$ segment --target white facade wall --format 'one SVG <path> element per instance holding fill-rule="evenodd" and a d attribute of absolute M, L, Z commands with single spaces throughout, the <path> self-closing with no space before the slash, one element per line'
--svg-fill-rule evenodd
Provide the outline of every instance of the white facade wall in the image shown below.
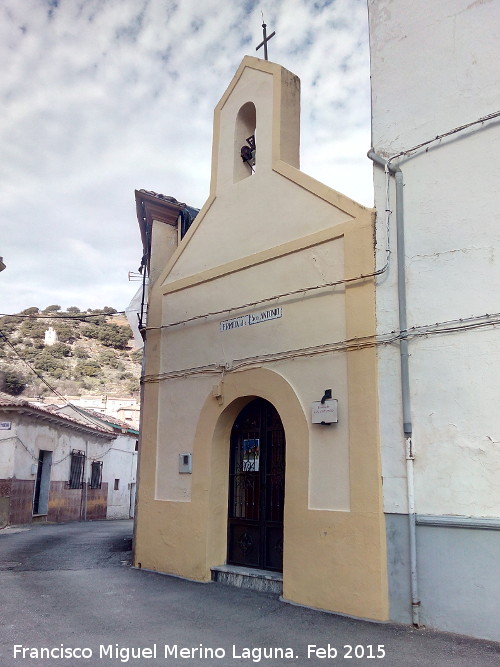
<path fill-rule="evenodd" d="M 500 193 L 498 189 L 500 136 L 498 119 L 474 126 L 398 161 L 404 174 L 405 261 L 409 328 L 499 312 L 496 285 L 500 285 Z M 500 20 L 499 3 L 471 3 L 465 0 L 411 4 L 401 0 L 387 2 L 370 2 L 373 103 L 373 143 L 376 152 L 387 158 L 435 136 L 500 110 L 500 71 L 497 66 L 498 44 L 495 27 Z M 500 360 L 497 330 L 488 328 L 423 338 L 410 343 L 410 380 L 417 476 L 417 512 L 428 514 L 458 514 L 470 516 L 500 516 L 499 466 L 500 416 L 496 407 L 497 370 Z M 399 397 L 399 362 L 397 346 L 380 351 L 380 394 L 386 512 L 398 512 L 404 509 L 404 460 L 401 439 L 401 409 L 393 397 Z M 377 321 L 379 334 L 397 329 L 395 212 L 391 221 L 392 254 L 389 272 L 380 278 L 377 290 Z M 385 236 L 385 176 L 383 170 L 375 166 L 375 195 L 378 214 L 379 266 L 383 263 Z M 391 182 L 391 209 L 395 211 L 394 190 Z"/>
<path fill-rule="evenodd" d="M 107 508 L 107 519 L 125 519 L 133 516 L 137 465 L 137 457 L 136 446 L 138 434 L 120 431 L 117 424 L 113 434 L 113 440 L 102 447 L 94 454 L 89 453 L 89 459 L 87 467 L 87 478 L 90 483 L 91 465 L 92 460 L 102 461 L 102 482 L 108 484 Z M 91 425 L 96 425 L 104 429 L 111 429 L 110 425 L 112 417 L 105 415 L 99 416 L 88 414 L 83 411 L 78 412 L 72 405 L 66 405 L 59 410 L 60 413 L 79 420 L 85 419 Z"/>
<path fill-rule="evenodd" d="M 96 458 L 104 453 L 114 442 L 110 439 L 97 439 L 92 436 L 55 423 L 45 422 L 38 418 L 11 413 L 5 413 L 5 419 L 12 422 L 12 430 L 0 432 L 0 478 L 36 479 L 36 469 L 32 468 L 33 464 L 37 464 L 40 450 L 53 452 L 50 481 L 69 481 L 70 467 L 71 454 L 72 450 L 87 451 L 89 459 Z"/>
<path fill-rule="evenodd" d="M 137 465 L 136 438 L 130 435 L 123 434 L 116 437 L 112 444 L 112 449 L 103 460 L 103 481 L 108 483 L 107 519 L 126 519 L 133 516 Z M 117 489 L 115 489 L 115 480 L 119 480 Z"/>
<path fill-rule="evenodd" d="M 405 0 L 369 0 L 372 79 L 372 134 L 375 153 L 402 169 L 404 184 L 404 236 L 408 329 L 430 325 L 426 336 L 409 339 L 409 363 L 411 412 L 415 458 L 415 509 L 417 516 L 417 558 L 423 622 L 434 627 L 500 640 L 493 612 L 498 603 L 500 582 L 497 576 L 500 553 L 500 526 L 500 414 L 498 410 L 499 329 L 491 325 L 500 309 L 498 299 L 500 280 L 500 117 L 474 122 L 500 111 L 500 76 L 497 28 L 500 22 L 500 3 L 487 1 L 449 0 L 410 3 Z M 399 567 L 408 557 L 406 527 L 397 519 L 408 510 L 404 440 L 402 423 L 399 345 L 379 347 L 379 400 L 385 511 L 388 516 L 388 544 L 392 583 L 392 617 L 409 621 L 408 598 L 400 594 L 409 582 L 408 568 Z M 390 267 L 377 281 L 377 334 L 398 330 L 396 219 L 395 187 L 390 176 Z M 386 175 L 381 167 L 374 166 L 378 267 L 384 266 L 387 237 Z M 467 124 L 471 126 L 404 155 L 398 154 Z M 421 525 L 431 517 L 438 519 L 434 528 Z M 453 544 L 453 551 L 441 552 L 439 544 Z M 481 520 L 489 521 L 490 530 L 481 530 Z"/>

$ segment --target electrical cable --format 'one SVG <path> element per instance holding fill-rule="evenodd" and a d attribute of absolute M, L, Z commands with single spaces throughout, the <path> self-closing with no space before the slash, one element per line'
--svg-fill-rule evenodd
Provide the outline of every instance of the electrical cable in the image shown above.
<path fill-rule="evenodd" d="M 343 351 L 354 351 L 382 345 L 390 345 L 403 338 L 408 340 L 435 335 L 441 335 L 500 325 L 500 313 L 496 313 L 455 319 L 433 324 L 414 326 L 405 331 L 394 331 L 383 334 L 352 338 L 341 341 L 303 348 L 255 356 L 237 360 L 224 364 L 211 364 L 204 366 L 174 370 L 168 372 L 150 375 L 146 375 L 141 378 L 141 384 L 151 383 L 197 375 L 210 375 L 229 372 L 234 372 L 253 365 Z"/>
<path fill-rule="evenodd" d="M 430 145 L 435 142 L 474 126 L 481 123 L 482 124 L 487 121 L 495 118 L 500 117 L 500 110 L 491 113 L 474 121 L 468 123 L 454 128 L 429 140 L 427 140 L 410 148 L 398 153 L 387 160 L 388 166 L 391 161 L 400 157 L 408 155 L 422 148 Z"/>
<path fill-rule="evenodd" d="M 310 287 L 306 287 L 254 301 L 237 306 L 227 308 L 217 311 L 213 311 L 156 327 L 144 327 L 142 331 L 149 331 L 166 329 L 184 324 L 190 323 L 197 320 L 228 313 L 257 306 L 287 297 L 305 294 L 309 292 L 351 283 L 352 282 L 359 281 L 378 276 L 387 270 L 388 262 L 386 265 L 378 270 L 368 274 L 363 274 L 352 278 L 348 278 L 330 282 Z"/>
<path fill-rule="evenodd" d="M 23 363 L 27 365 L 31 372 L 35 374 L 41 382 L 47 386 L 54 394 L 64 402 L 63 407 L 68 406 L 73 409 L 83 417 L 105 432 L 101 424 L 77 406 L 67 401 L 67 399 L 54 388 L 39 372 L 34 369 L 28 361 L 21 356 L 14 346 L 9 340 L 4 333 L 0 329 L 0 335 L 12 349 L 16 355 Z M 77 422 L 75 423 L 81 424 L 81 422 Z"/>
<path fill-rule="evenodd" d="M 35 314 L 31 315 L 23 314 L 4 314 L 0 313 L 0 317 L 10 317 L 26 319 L 44 319 L 61 320 L 84 321 L 91 318 L 102 317 L 111 317 L 119 315 L 124 315 L 126 311 L 117 311 L 116 313 L 108 314 L 104 313 L 96 314 L 76 314 L 73 316 L 66 316 L 54 314 L 55 315 L 39 315 Z"/>

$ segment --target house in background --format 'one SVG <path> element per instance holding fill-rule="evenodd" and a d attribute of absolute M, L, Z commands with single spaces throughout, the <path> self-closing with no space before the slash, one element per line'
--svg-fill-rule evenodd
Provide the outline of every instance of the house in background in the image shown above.
<path fill-rule="evenodd" d="M 25 524 L 34 521 L 68 521 L 128 517 L 130 513 L 130 496 L 134 489 L 128 486 L 136 482 L 134 468 L 136 435 L 124 434 L 103 423 L 77 420 L 69 416 L 36 406 L 23 399 L 0 393 L 0 524 Z M 124 436 L 129 440 L 127 446 L 122 445 Z"/>
<path fill-rule="evenodd" d="M 112 430 L 115 437 L 112 448 L 108 452 L 103 459 L 102 481 L 107 484 L 108 491 L 106 519 L 122 519 L 134 517 L 136 490 L 136 479 L 139 431 L 135 429 L 128 423 L 109 415 L 86 408 L 78 408 L 71 404 L 61 407 L 54 408 L 56 412 L 70 417 L 78 421 L 84 421 L 90 425 L 94 425 Z"/>
<path fill-rule="evenodd" d="M 66 395 L 64 401 L 52 396 L 43 398 L 35 403 L 41 407 L 48 405 L 54 405 L 62 407 L 64 405 L 70 404 L 83 409 L 105 414 L 127 423 L 130 428 L 135 429 L 139 428 L 140 414 L 140 402 L 137 398 L 131 397 L 124 397 L 110 396 L 106 394 L 100 395 L 88 395 L 74 396 Z"/>
<path fill-rule="evenodd" d="M 391 619 L 500 641 L 498 617 L 500 594 L 500 417 L 498 402 L 500 362 L 499 328 L 500 244 L 500 81 L 498 29 L 500 22 L 500 3 L 463 0 L 425 0 L 412 4 L 405 0 L 369 1 L 372 97 L 372 128 L 378 256 L 378 267 L 384 267 L 388 240 L 390 252 L 388 268 L 377 279 L 377 335 L 381 341 L 390 332 L 402 332 L 396 344 L 378 346 L 378 375 L 379 419 L 388 556 L 388 578 Z"/>

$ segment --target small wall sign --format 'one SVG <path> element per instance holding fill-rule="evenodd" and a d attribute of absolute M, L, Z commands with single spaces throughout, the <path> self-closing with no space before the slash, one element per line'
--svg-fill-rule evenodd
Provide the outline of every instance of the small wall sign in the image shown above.
<path fill-rule="evenodd" d="M 338 422 L 338 399 L 328 399 L 323 402 L 319 401 L 312 403 L 312 424 L 329 424 Z"/>
<path fill-rule="evenodd" d="M 275 307 L 256 313 L 254 313 L 226 320 L 220 322 L 220 331 L 226 331 L 242 327 L 261 323 L 280 318 L 282 317 L 282 307 Z"/>
<path fill-rule="evenodd" d="M 0 430 L 10 430 L 11 428 L 12 423 L 10 422 L 0 422 Z"/>

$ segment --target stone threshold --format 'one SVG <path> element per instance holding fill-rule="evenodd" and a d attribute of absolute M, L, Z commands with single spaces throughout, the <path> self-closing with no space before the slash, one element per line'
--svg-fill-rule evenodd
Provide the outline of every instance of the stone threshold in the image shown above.
<path fill-rule="evenodd" d="M 216 567 L 211 568 L 212 576 L 212 581 L 241 588 L 254 590 L 282 595 L 283 579 L 282 573 L 239 566 L 227 565 L 221 565 Z"/>

